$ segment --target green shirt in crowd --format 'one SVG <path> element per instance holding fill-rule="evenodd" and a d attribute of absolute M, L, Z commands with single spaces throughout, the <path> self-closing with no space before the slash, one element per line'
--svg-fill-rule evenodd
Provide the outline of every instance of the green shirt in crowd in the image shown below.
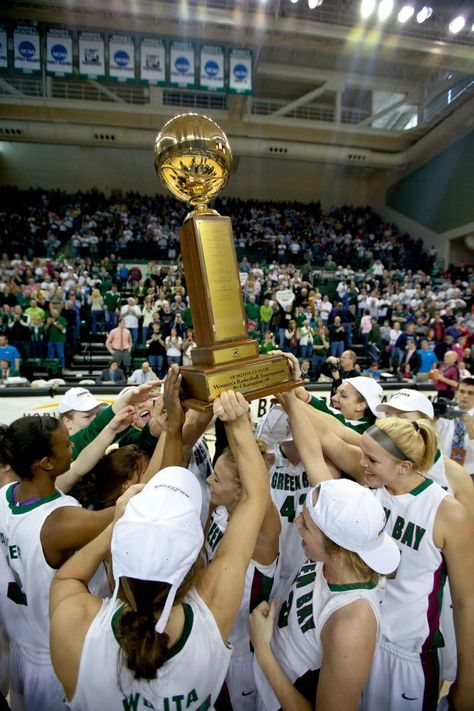
<path fill-rule="evenodd" d="M 66 330 L 67 324 L 66 320 L 62 317 L 58 317 L 55 322 L 55 323 L 51 324 L 47 330 L 49 342 L 61 343 L 65 343 L 66 339 Z M 62 329 L 58 327 L 62 325 Z M 57 323 L 58 326 L 54 324 Z"/>

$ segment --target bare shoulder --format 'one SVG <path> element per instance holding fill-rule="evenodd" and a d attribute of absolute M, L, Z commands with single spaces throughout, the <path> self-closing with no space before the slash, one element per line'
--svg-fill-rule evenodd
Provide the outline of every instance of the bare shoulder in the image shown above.
<path fill-rule="evenodd" d="M 329 644 L 340 649 L 354 646 L 359 648 L 363 648 L 369 639 L 375 641 L 377 630 L 377 620 L 371 605 L 366 600 L 361 598 L 354 601 L 335 611 L 329 618 L 324 625 L 321 634 L 324 644 Z"/>
<path fill-rule="evenodd" d="M 441 501 L 436 514 L 434 524 L 433 537 L 435 544 L 438 548 L 443 549 L 448 541 L 452 541 L 455 538 L 460 541 L 472 533 L 474 527 L 472 517 L 464 505 L 452 496 L 447 496 Z"/>

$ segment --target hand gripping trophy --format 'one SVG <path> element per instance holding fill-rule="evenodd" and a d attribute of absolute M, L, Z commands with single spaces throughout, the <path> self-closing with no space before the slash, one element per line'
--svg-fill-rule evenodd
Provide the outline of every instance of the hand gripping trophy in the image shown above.
<path fill-rule="evenodd" d="M 248 400 L 295 387 L 286 358 L 282 354 L 259 356 L 257 341 L 248 337 L 245 312 L 241 292 L 238 267 L 230 218 L 222 216 L 207 206 L 208 201 L 219 193 L 227 183 L 232 169 L 232 152 L 226 135 L 214 121 L 202 115 L 190 113 L 174 117 L 163 126 L 156 139 L 154 153 L 155 169 L 160 180 L 175 197 L 190 204 L 194 208 L 179 231 L 180 244 L 197 347 L 191 351 L 192 366 L 182 367 L 182 398 L 186 406 L 196 409 L 206 409 L 222 390 L 233 389 L 241 391 Z"/>

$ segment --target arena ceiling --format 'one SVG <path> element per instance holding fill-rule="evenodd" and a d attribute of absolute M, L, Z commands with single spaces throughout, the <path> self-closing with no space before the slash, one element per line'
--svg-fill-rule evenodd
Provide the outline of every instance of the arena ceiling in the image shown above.
<path fill-rule="evenodd" d="M 325 0 L 317 10 L 309 10 L 305 0 L 217 0 L 63 0 L 2 2 L 2 21 L 26 21 L 74 27 L 156 34 L 162 37 L 211 42 L 253 50 L 254 62 L 253 96 L 227 96 L 220 106 L 193 91 L 162 92 L 144 89 L 128 92 L 122 87 L 70 79 L 66 89 L 61 82 L 44 82 L 37 88 L 6 71 L 0 77 L 0 126 L 23 126 L 17 140 L 84 142 L 117 131 L 117 143 L 126 147 L 149 144 L 150 136 L 168 117 L 195 105 L 216 118 L 242 151 L 257 154 L 292 147 L 286 154 L 304 160 L 327 156 L 343 163 L 365 161 L 367 165 L 403 165 L 411 161 L 407 151 L 439 141 L 439 127 L 452 138 L 473 129 L 474 121 L 474 31 L 451 35 L 447 30 L 448 21 L 458 10 L 472 11 L 472 2 L 434 1 L 435 11 L 429 23 L 400 25 L 394 20 L 382 26 L 376 21 L 360 21 L 359 0 Z M 51 130 L 51 120 L 58 121 L 58 109 L 66 128 Z"/>

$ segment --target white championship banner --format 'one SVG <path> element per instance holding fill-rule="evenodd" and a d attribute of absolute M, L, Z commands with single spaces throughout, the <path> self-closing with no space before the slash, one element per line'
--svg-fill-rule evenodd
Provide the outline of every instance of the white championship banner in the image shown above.
<path fill-rule="evenodd" d="M 202 46 L 200 52 L 200 79 L 199 84 L 201 89 L 220 91 L 224 91 L 224 52 L 221 47 L 211 46 Z"/>
<path fill-rule="evenodd" d="M 248 94 L 252 93 L 252 51 L 231 49 L 229 57 L 229 93 L 239 93 Z"/>
<path fill-rule="evenodd" d="M 48 29 L 46 36 L 46 71 L 57 76 L 69 76 L 73 74 L 72 53 L 72 36 L 70 31 L 66 30 L 52 29 Z"/>
<path fill-rule="evenodd" d="M 104 37 L 101 33 L 79 32 L 79 71 L 82 77 L 96 79 L 105 77 L 105 46 Z"/>
<path fill-rule="evenodd" d="M 27 26 L 17 26 L 14 31 L 13 39 L 14 49 L 14 69 L 21 70 L 27 73 L 37 72 L 41 70 L 40 50 L 40 41 L 39 32 L 34 28 Z"/>
<path fill-rule="evenodd" d="M 135 81 L 135 46 L 133 37 L 120 35 L 111 35 L 109 38 L 109 78 L 121 81 Z"/>
<path fill-rule="evenodd" d="M 153 38 L 145 38 L 142 39 L 140 46 L 140 79 L 154 85 L 161 85 L 165 84 L 166 78 L 166 70 L 165 43 L 161 40 Z"/>
<path fill-rule="evenodd" d="M 190 43 L 172 42 L 170 52 L 170 82 L 172 86 L 178 86 L 182 88 L 193 88 L 195 84 L 195 50 L 194 45 Z"/>

